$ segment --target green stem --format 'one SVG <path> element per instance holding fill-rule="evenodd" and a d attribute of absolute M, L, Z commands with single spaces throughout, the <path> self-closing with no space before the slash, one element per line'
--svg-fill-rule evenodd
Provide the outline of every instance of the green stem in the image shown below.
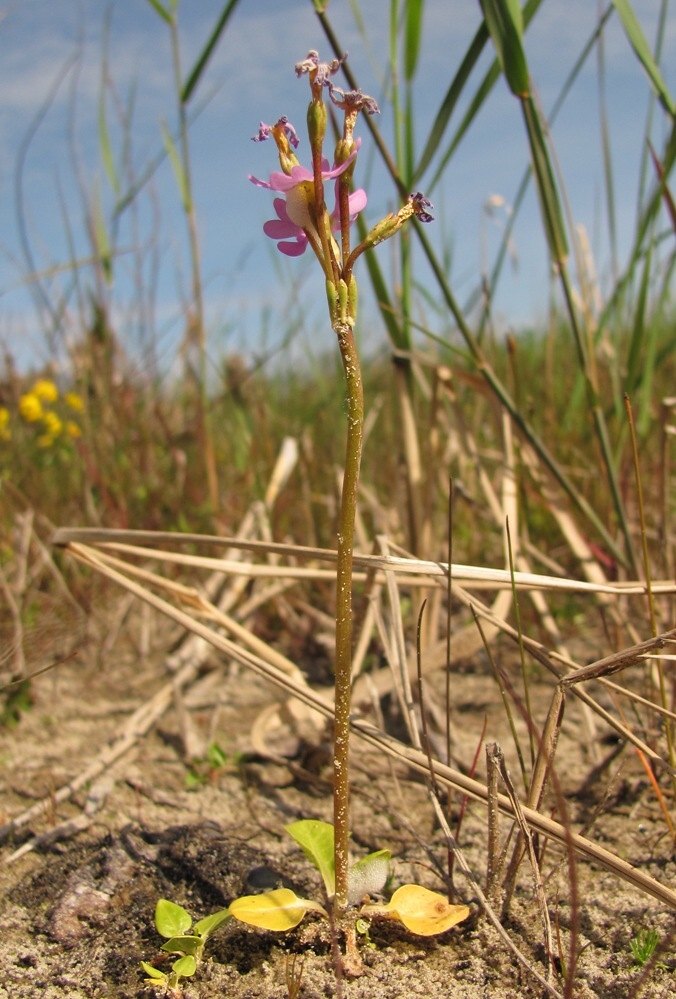
<path fill-rule="evenodd" d="M 197 350 L 197 432 L 199 436 L 200 450 L 204 457 L 207 488 L 212 511 L 216 513 L 218 509 L 218 487 L 214 447 L 207 416 L 208 409 L 206 375 L 206 355 L 204 301 L 201 274 L 200 248 L 192 189 L 191 166 L 187 106 L 182 94 L 180 48 L 177 17 L 173 15 L 170 23 L 173 68 L 177 95 L 183 188 L 184 210 L 186 215 L 190 255 L 192 294 L 192 313 L 189 317 L 189 327 L 187 333 L 188 345 L 195 343 Z"/>
<path fill-rule="evenodd" d="M 357 497 L 363 437 L 364 404 L 361 368 L 352 329 L 347 323 L 335 322 L 334 327 L 337 336 L 346 379 L 347 395 L 347 425 L 345 465 L 339 518 L 337 577 L 334 748 L 334 816 L 335 904 L 338 913 L 346 909 L 348 896 L 349 802 L 349 750 L 352 642 L 352 568 Z"/>

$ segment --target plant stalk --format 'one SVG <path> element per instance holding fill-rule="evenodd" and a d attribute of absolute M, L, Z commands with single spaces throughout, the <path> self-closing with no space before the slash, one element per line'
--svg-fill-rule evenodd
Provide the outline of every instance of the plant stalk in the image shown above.
<path fill-rule="evenodd" d="M 200 249 L 195 208 L 192 193 L 191 161 L 186 101 L 183 96 L 178 25 L 176 16 L 172 16 L 170 22 L 173 67 L 177 92 L 181 165 L 182 174 L 181 193 L 187 225 L 191 273 L 192 309 L 188 316 L 187 346 L 195 345 L 197 352 L 196 392 L 197 396 L 197 431 L 201 452 L 204 458 L 204 468 L 210 505 L 213 513 L 217 513 L 219 503 L 216 464 L 213 438 L 209 427 L 206 376 L 206 355 L 204 301 L 201 273 Z"/>
<path fill-rule="evenodd" d="M 335 906 L 338 914 L 346 909 L 348 900 L 349 834 L 349 753 L 352 641 L 352 573 L 354 538 L 358 488 L 363 439 L 364 405 L 362 373 L 352 327 L 346 323 L 335 322 L 334 327 L 337 337 L 346 379 L 347 397 L 347 425 L 345 465 L 339 518 L 337 576 L 334 740 L 334 822 Z"/>

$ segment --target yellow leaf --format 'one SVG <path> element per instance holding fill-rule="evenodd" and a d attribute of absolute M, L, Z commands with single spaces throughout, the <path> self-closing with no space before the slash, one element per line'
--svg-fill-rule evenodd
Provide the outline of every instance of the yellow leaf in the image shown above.
<path fill-rule="evenodd" d="M 253 926 L 274 931 L 286 931 L 298 925 L 308 910 L 313 909 L 325 915 L 324 909 L 319 904 L 309 900 L 300 898 L 290 889 L 282 888 L 263 894 L 244 896 L 233 901 L 229 907 L 231 915 L 241 921 Z"/>
<path fill-rule="evenodd" d="M 444 896 L 418 885 L 411 884 L 400 887 L 395 893 L 385 908 L 403 923 L 408 930 L 418 935 L 428 936 L 443 933 L 469 916 L 471 910 L 466 905 L 450 905 Z"/>

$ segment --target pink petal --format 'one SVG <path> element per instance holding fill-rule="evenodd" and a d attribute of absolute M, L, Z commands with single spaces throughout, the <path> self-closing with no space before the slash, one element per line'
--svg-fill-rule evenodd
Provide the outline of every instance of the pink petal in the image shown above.
<path fill-rule="evenodd" d="M 313 180 L 313 172 L 299 164 L 291 168 L 290 178 L 293 182 L 294 185 L 303 181 Z"/>
<path fill-rule="evenodd" d="M 268 189 L 271 189 L 271 185 L 267 182 L 260 180 L 254 176 L 250 174 L 248 178 L 251 182 L 257 186 Z"/>
<path fill-rule="evenodd" d="M 358 189 L 349 195 L 349 202 L 348 200 L 350 217 L 355 216 L 361 212 L 366 207 L 367 201 L 367 196 L 364 189 Z"/>
<path fill-rule="evenodd" d="M 305 251 L 307 244 L 307 240 L 304 242 L 278 242 L 278 249 L 284 254 L 293 257 L 302 255 Z"/>
<path fill-rule="evenodd" d="M 277 198 L 273 202 L 273 206 L 279 219 L 282 221 L 288 222 L 292 224 L 288 214 L 285 199 Z"/>
<path fill-rule="evenodd" d="M 264 224 L 263 229 L 264 233 L 269 237 L 276 240 L 292 237 L 298 237 L 303 231 L 292 223 L 281 220 L 270 220 Z"/>

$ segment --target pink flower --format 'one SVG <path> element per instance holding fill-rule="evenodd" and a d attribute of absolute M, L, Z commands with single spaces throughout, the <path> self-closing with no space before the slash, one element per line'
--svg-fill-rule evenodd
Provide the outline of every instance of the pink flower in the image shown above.
<path fill-rule="evenodd" d="M 278 250 L 289 256 L 299 256 L 305 251 L 308 241 L 308 232 L 314 237 L 316 244 L 320 243 L 310 211 L 314 196 L 313 185 L 313 173 L 303 166 L 294 165 L 288 174 L 278 171 L 273 172 L 266 183 L 249 174 L 250 181 L 260 187 L 285 194 L 286 200 L 277 197 L 273 203 L 278 219 L 267 221 L 263 228 L 267 236 L 278 241 Z M 357 154 L 359 146 L 358 140 L 350 157 L 343 163 L 330 170 L 327 159 L 322 162 L 322 181 L 335 180 L 350 166 Z M 367 196 L 362 188 L 349 195 L 350 224 L 367 204 Z M 330 216 L 331 229 L 340 230 L 339 207 L 337 202 Z"/>

